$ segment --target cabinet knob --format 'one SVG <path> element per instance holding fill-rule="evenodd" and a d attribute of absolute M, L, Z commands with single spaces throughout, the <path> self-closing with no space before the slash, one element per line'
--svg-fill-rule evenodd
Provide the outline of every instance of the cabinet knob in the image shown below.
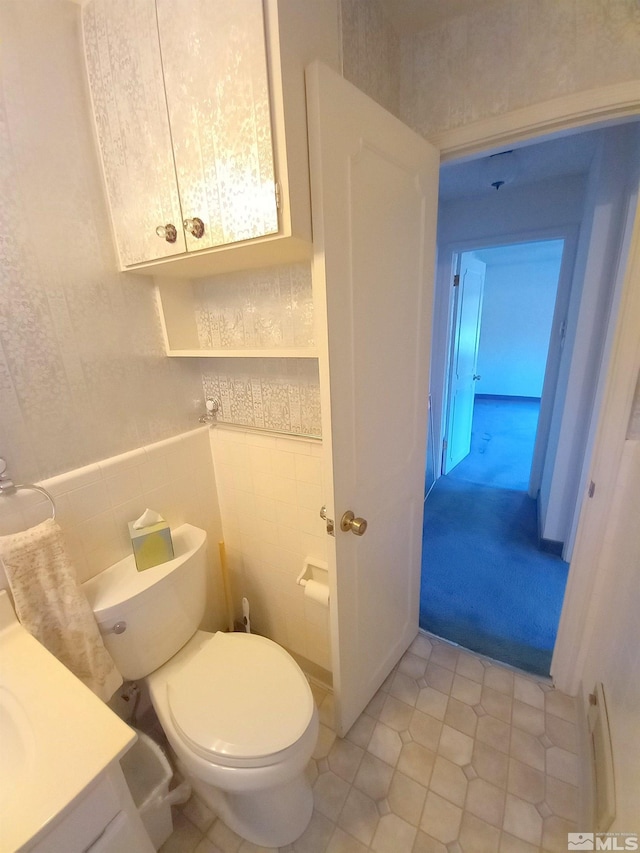
<path fill-rule="evenodd" d="M 175 226 L 168 222 L 165 226 L 157 226 L 156 231 L 157 236 L 163 238 L 170 243 L 175 243 L 177 239 L 177 230 Z"/>
<path fill-rule="evenodd" d="M 188 218 L 183 221 L 183 225 L 186 231 L 193 235 L 196 239 L 200 239 L 204 235 L 205 227 L 203 221 L 197 217 L 192 218 Z"/>

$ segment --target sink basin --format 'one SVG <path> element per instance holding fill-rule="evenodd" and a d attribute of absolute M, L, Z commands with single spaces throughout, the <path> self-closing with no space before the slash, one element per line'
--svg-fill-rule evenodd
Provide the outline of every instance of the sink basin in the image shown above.
<path fill-rule="evenodd" d="M 0 811 L 4 811 L 13 799 L 20 795 L 33 768 L 35 757 L 35 740 L 28 716 L 21 704 L 8 689 L 0 685 L 0 765 L 3 769 L 0 775 Z"/>

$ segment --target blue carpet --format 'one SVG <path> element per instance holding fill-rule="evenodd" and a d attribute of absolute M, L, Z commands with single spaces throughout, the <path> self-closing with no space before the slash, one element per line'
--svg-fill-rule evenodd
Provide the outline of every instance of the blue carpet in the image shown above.
<path fill-rule="evenodd" d="M 536 503 L 524 492 L 475 484 L 447 476 L 439 479 L 425 503 L 423 543 L 423 573 L 420 607 L 420 627 L 477 652 L 537 674 L 548 675 L 569 566 L 557 556 L 537 550 Z"/>
<path fill-rule="evenodd" d="M 473 414 L 471 452 L 447 476 L 470 482 L 526 491 L 528 486 L 540 405 L 540 400 L 528 398 L 516 398 L 506 399 L 476 395 Z"/>

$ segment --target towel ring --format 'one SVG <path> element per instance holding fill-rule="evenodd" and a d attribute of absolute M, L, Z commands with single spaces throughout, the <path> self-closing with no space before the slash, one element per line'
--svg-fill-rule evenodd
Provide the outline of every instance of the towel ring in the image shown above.
<path fill-rule="evenodd" d="M 19 490 L 31 490 L 39 492 L 47 498 L 51 506 L 52 515 L 51 516 L 52 520 L 55 520 L 56 514 L 55 504 L 52 496 L 45 488 L 32 484 L 14 484 L 10 478 L 5 474 L 7 466 L 5 460 L 0 457 L 0 495 L 9 495 Z"/>
<path fill-rule="evenodd" d="M 8 495 L 18 490 L 32 490 L 37 491 L 44 495 L 48 499 L 51 506 L 51 519 L 55 521 L 56 513 L 55 504 L 53 498 L 47 490 L 42 487 L 31 484 L 19 484 L 17 485 L 13 485 L 8 489 L 3 486 L 0 486 L 0 494 Z"/>

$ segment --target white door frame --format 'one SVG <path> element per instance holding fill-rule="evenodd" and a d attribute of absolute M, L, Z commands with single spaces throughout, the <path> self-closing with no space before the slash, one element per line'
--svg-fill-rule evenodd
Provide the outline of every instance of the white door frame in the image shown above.
<path fill-rule="evenodd" d="M 437 402 L 433 412 L 438 421 L 434 438 L 436 449 L 442 452 L 443 440 L 446 436 L 446 415 L 448 404 L 448 375 L 450 367 L 449 353 L 451 348 L 453 295 L 450 283 L 457 257 L 467 252 L 524 243 L 563 240 L 564 245 L 551 334 L 552 338 L 567 312 L 572 287 L 579 228 L 574 225 L 558 227 L 512 232 L 503 235 L 445 244 L 438 252 L 443 266 L 437 270 L 435 282 L 434 322 L 431 392 Z M 535 498 L 539 489 L 546 452 L 550 423 L 555 401 L 555 392 L 561 354 L 561 347 L 556 347 L 557 352 L 552 352 L 552 339 L 549 346 L 528 491 L 530 497 Z M 446 339 L 436 338 L 435 329 L 437 323 L 445 331 Z"/>
<path fill-rule="evenodd" d="M 636 332 L 640 325 L 640 288 L 632 286 L 640 277 L 640 203 L 637 209 L 616 325 L 593 449 L 589 479 L 598 485 L 594 498 L 583 500 L 558 634 L 552 662 L 552 676 L 557 687 L 573 695 L 578 693 L 594 615 L 593 593 L 599 585 L 599 558 L 620 463 L 640 365 L 640 346 Z M 472 159 L 479 154 L 488 154 L 542 137 L 566 135 L 578 128 L 603 126 L 638 117 L 640 113 L 640 81 L 630 81 L 574 94 L 490 118 L 432 136 L 428 139 L 441 149 L 443 162 L 458 159 Z"/>

